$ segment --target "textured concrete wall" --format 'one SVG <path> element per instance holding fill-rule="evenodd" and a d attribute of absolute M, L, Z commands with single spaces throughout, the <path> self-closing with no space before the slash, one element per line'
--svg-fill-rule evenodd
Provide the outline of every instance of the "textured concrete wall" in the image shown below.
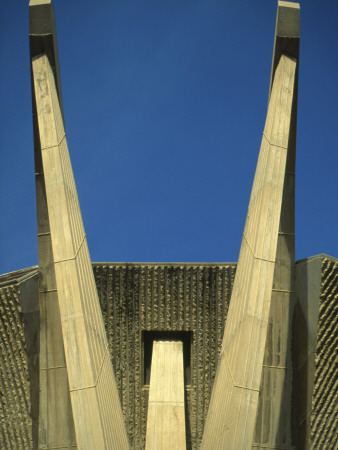
<path fill-rule="evenodd" d="M 236 264 L 94 264 L 94 273 L 107 334 L 108 341 L 131 448 L 136 449 L 143 448 L 145 441 L 148 388 L 143 386 L 142 330 L 190 330 L 193 334 L 191 349 L 191 385 L 185 387 L 187 439 L 187 448 L 198 448 L 202 435 L 214 377 L 217 357 L 220 348 Z M 297 263 L 297 301 L 294 319 L 294 335 L 293 360 L 296 378 L 293 393 L 293 415 L 299 417 L 294 422 L 294 433 L 300 435 L 296 449 L 321 448 L 333 449 L 337 447 L 338 390 L 336 385 L 338 378 L 337 356 L 338 328 L 338 260 L 323 255 Z M 2 276 L 0 280 L 0 343 L 1 347 L 0 376 L 0 449 L 31 449 L 37 433 L 38 355 L 39 320 L 37 289 L 37 269 L 27 270 L 23 278 Z M 308 424 L 308 434 L 304 436 L 304 427 Z"/>
<path fill-rule="evenodd" d="M 37 308 L 38 304 L 37 289 L 37 269 L 27 273 L 20 273 L 19 278 L 13 279 L 1 280 L 0 287 L 0 449 L 26 449 L 33 448 L 33 437 L 37 433 L 38 401 L 37 391 L 38 370 L 38 326 L 39 322 Z M 35 400 L 34 404 L 31 399 Z"/>
<path fill-rule="evenodd" d="M 311 427 L 309 448 L 314 449 L 338 449 L 338 261 L 331 258 L 323 258 L 322 264 L 318 322 L 317 333 L 317 341 L 315 359 L 315 367 L 314 384 L 312 400 L 311 423 Z"/>
<path fill-rule="evenodd" d="M 187 448 L 197 449 L 201 439 L 225 323 L 236 266 L 232 264 L 94 264 L 94 272 L 110 350 L 131 448 L 136 449 L 143 448 L 145 444 L 147 405 L 149 388 L 143 385 L 143 357 L 142 330 L 192 331 L 191 356 L 191 384 L 185 387 Z M 32 423 L 31 406 L 38 408 L 38 343 L 39 331 L 37 310 L 26 306 L 33 297 L 32 289 L 26 290 L 29 295 L 24 298 L 22 289 L 12 280 L 8 280 L 5 286 L 1 288 L 1 334 L 2 358 L 0 362 L 1 380 L 1 401 L 0 448 L 32 448 Z M 35 269 L 34 303 L 38 305 L 37 274 Z M 33 414 L 37 433 L 37 418 L 39 413 L 38 409 Z M 37 435 L 33 444 L 37 445 Z"/>
<path fill-rule="evenodd" d="M 294 369 L 294 387 L 293 394 L 295 407 L 293 412 L 295 440 L 299 449 L 333 449 L 338 447 L 338 260 L 323 254 L 299 261 L 296 266 L 296 295 L 297 299 L 294 318 L 293 335 L 294 345 L 293 349 Z"/>
<path fill-rule="evenodd" d="M 322 257 L 319 256 L 300 261 L 296 265 L 296 301 L 294 318 L 293 323 L 293 353 L 294 383 L 296 387 L 293 392 L 295 408 L 293 412 L 295 423 L 294 431 L 295 435 L 294 438 L 299 449 L 306 449 L 310 431 L 310 423 L 312 404 L 312 394 L 314 382 L 314 355 L 316 350 L 317 336 L 317 326 L 318 318 L 321 276 Z"/>
<path fill-rule="evenodd" d="M 187 448 L 197 449 L 201 440 L 219 353 L 235 270 L 235 265 L 163 264 L 148 264 L 98 265 L 94 264 L 94 271 L 98 292 L 102 308 L 112 360 L 115 368 L 117 385 L 120 393 L 122 409 L 124 414 L 131 448 L 136 449 L 143 448 L 145 443 L 148 388 L 143 387 L 142 378 L 142 330 L 184 330 L 193 332 L 191 351 L 191 385 L 186 387 L 186 416 Z"/>

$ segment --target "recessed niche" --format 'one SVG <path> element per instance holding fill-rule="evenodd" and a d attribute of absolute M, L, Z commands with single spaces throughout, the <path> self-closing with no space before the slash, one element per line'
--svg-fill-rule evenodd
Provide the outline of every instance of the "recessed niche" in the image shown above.
<path fill-rule="evenodd" d="M 151 362 L 152 358 L 153 341 L 161 340 L 164 341 L 182 341 L 183 343 L 184 376 L 184 384 L 186 386 L 191 384 L 191 346 L 193 334 L 192 331 L 142 331 L 142 338 L 143 370 L 143 385 L 149 385 L 150 383 Z"/>

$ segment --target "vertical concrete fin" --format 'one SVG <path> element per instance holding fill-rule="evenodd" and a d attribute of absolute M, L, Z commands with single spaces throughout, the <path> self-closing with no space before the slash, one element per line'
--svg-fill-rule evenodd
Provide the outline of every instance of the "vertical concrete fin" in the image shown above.
<path fill-rule="evenodd" d="M 55 274 L 55 288 L 57 292 L 71 401 L 76 435 L 76 441 L 79 448 L 98 449 L 128 449 L 128 442 L 108 348 L 107 340 L 95 284 L 69 156 L 62 116 L 53 69 L 46 54 L 32 58 L 33 82 L 41 156 L 41 162 L 45 185 L 45 189 Z"/>
<path fill-rule="evenodd" d="M 311 423 L 312 417 L 316 418 L 313 412 L 312 396 L 316 371 L 315 366 L 320 361 L 316 357 L 317 339 L 317 335 L 319 328 L 318 317 L 319 319 L 323 262 L 325 255 L 316 256 L 298 261 L 296 265 L 296 303 L 293 324 L 293 346 L 295 354 L 294 370 L 295 396 L 294 410 L 296 434 L 297 438 L 296 447 L 302 450 L 310 448 Z M 326 386 L 321 379 L 321 386 Z"/>
<path fill-rule="evenodd" d="M 274 40 L 272 64 L 270 79 L 270 86 L 269 93 L 271 94 L 272 85 L 276 69 L 282 53 L 298 60 L 299 56 L 300 21 L 300 7 L 299 3 L 278 0 L 276 23 Z"/>
<path fill-rule="evenodd" d="M 146 440 L 146 450 L 186 450 L 186 444 L 184 397 L 183 358 L 183 343 L 180 341 L 154 341 L 153 346 L 148 410 Z"/>
<path fill-rule="evenodd" d="M 202 442 L 201 449 L 247 449 L 252 445 L 258 405 L 258 398 L 260 387 L 273 283 L 281 209 L 285 176 L 296 68 L 296 61 L 282 54 L 276 71 L 252 190 L 228 315 L 212 394 Z"/>
<path fill-rule="evenodd" d="M 273 286 L 261 384 L 257 417 L 253 443 L 254 449 L 263 445 L 292 449 L 291 416 L 292 372 L 291 349 L 291 331 L 295 300 L 295 166 L 296 142 L 298 69 L 296 68 L 293 99 L 284 185 L 277 246 L 277 252 L 274 273 Z M 298 61 L 299 53 L 300 4 L 280 1 L 278 5 L 271 78 L 274 78 L 276 67 L 283 53 Z"/>
<path fill-rule="evenodd" d="M 37 208 L 39 279 L 40 331 L 39 370 L 39 419 L 38 436 L 33 435 L 33 448 L 48 448 L 52 447 L 73 448 L 76 444 L 75 433 L 64 350 L 55 276 L 53 252 L 51 240 L 48 210 L 40 145 L 40 138 L 37 119 L 36 102 L 32 75 L 33 130 L 34 134 L 36 191 Z M 62 104 L 61 98 L 60 77 L 54 15 L 52 4 L 50 0 L 31 0 L 29 6 L 30 61 L 37 55 L 43 53 L 48 55 L 56 81 L 59 103 Z"/>
<path fill-rule="evenodd" d="M 51 0 L 30 0 L 29 5 L 29 28 L 30 50 L 30 55 L 31 59 L 36 56 L 41 54 L 45 54 L 49 57 L 50 64 L 53 70 L 56 86 L 59 102 L 62 114 L 63 115 L 60 72 L 57 39 L 54 12 L 52 2 Z"/>

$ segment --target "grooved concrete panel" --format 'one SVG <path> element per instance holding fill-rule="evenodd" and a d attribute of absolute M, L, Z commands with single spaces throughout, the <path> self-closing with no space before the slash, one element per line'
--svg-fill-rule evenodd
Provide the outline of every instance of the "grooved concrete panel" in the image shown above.
<path fill-rule="evenodd" d="M 110 448 L 122 449 L 128 447 L 127 439 L 113 373 L 108 352 L 108 346 L 98 300 L 73 176 L 68 151 L 60 106 L 56 89 L 53 71 L 46 55 L 33 58 L 32 64 L 33 80 L 47 202 L 55 273 L 55 277 L 62 327 L 62 334 L 65 351 L 68 378 L 76 436 L 76 441 L 79 448 L 99 449 Z"/>
<path fill-rule="evenodd" d="M 192 330 L 191 357 L 191 384 L 185 390 L 187 438 L 187 448 L 198 448 L 215 372 L 217 356 L 221 346 L 224 326 L 236 265 L 160 264 L 94 264 L 94 271 L 108 339 L 111 358 L 114 366 L 118 388 L 132 449 L 144 448 L 146 428 L 146 412 L 148 388 L 142 386 L 143 359 L 141 330 L 147 329 Z M 308 417 L 308 444 L 304 440 L 294 444 L 299 450 L 309 448 L 310 432 L 314 443 L 312 448 L 335 448 L 337 444 L 336 421 L 338 400 L 335 385 L 337 378 L 337 349 L 338 329 L 336 317 L 338 282 L 337 259 L 322 255 L 297 263 L 297 305 L 294 320 L 295 334 L 293 340 L 297 346 L 293 348 L 294 370 L 299 376 L 295 383 L 292 416 L 298 411 L 299 420 L 294 425 L 294 432 L 301 431 Z M 25 442 L 31 434 L 31 418 L 36 421 L 36 412 L 38 384 L 38 296 L 36 279 L 37 269 L 21 270 L 35 283 L 14 280 L 11 273 L 0 278 L 1 288 L 1 331 L 0 388 L 1 392 L 0 409 L 0 448 L 31 448 Z"/>
<path fill-rule="evenodd" d="M 136 450 L 145 447 L 147 407 L 149 389 L 143 382 L 144 360 L 144 349 L 142 339 L 142 330 L 192 331 L 191 352 L 191 380 L 185 388 L 185 415 L 187 448 L 198 449 L 200 445 L 213 382 L 215 375 L 217 358 L 220 350 L 231 291 L 236 268 L 236 264 L 137 264 L 117 264 L 94 264 L 94 272 L 114 368 L 123 412 L 127 425 L 127 431 L 131 448 Z"/>
<path fill-rule="evenodd" d="M 312 405 L 312 396 L 314 383 L 315 367 L 315 355 L 317 343 L 317 333 L 319 310 L 319 304 L 321 284 L 322 256 L 318 256 L 300 261 L 296 264 L 296 302 L 293 326 L 293 334 L 294 384 L 295 388 L 293 394 L 295 407 L 293 413 L 295 424 L 295 436 L 297 447 L 301 450 L 307 450 L 310 436 L 310 429 Z"/>
<path fill-rule="evenodd" d="M 258 406 L 258 395 L 261 384 L 262 370 L 273 284 L 285 174 L 295 79 L 296 61 L 283 55 L 276 69 L 255 177 L 253 185 L 234 286 L 214 385 L 202 442 L 202 449 L 246 449 L 252 445 Z"/>
<path fill-rule="evenodd" d="M 183 330 L 192 332 L 191 351 L 191 379 L 185 389 L 185 415 L 187 448 L 198 449 L 201 439 L 213 381 L 215 374 L 217 357 L 220 350 L 230 295 L 237 264 L 139 264 L 94 264 L 94 272 L 108 340 L 111 359 L 115 370 L 115 375 L 131 448 L 136 449 L 145 448 L 147 406 L 149 389 L 143 383 L 143 366 L 144 351 L 142 343 L 142 330 L 167 330 L 174 331 Z M 8 424 L 9 410 L 4 406 L 5 421 L 1 423 L 3 434 L 13 433 Z M 17 322 L 13 328 L 25 328 L 22 316 L 15 316 Z M 38 361 L 38 347 L 28 355 L 28 360 Z M 4 391 L 6 397 L 11 384 L 5 381 Z M 33 334 L 26 337 L 26 342 L 32 340 L 37 343 Z M 1 372 L 5 373 L 4 362 L 0 362 Z M 6 448 L 5 441 L 0 440 L 0 447 Z M 38 386 L 38 376 L 36 371 L 34 379 Z M 31 406 L 31 401 L 28 397 L 28 412 Z M 9 295 L 15 295 L 12 286 Z M 5 328 L 4 337 L 10 330 Z M 21 370 L 19 364 L 15 370 Z M 28 378 L 21 381 L 28 383 Z M 39 326 L 37 321 L 36 332 Z"/>
<path fill-rule="evenodd" d="M 147 422 L 146 445 L 146 450 L 186 450 L 185 416 L 184 407 L 184 388 L 183 365 L 183 342 L 179 341 L 154 341 L 153 346 L 151 366 L 151 374 L 149 394 Z"/>
<path fill-rule="evenodd" d="M 311 427 L 309 448 L 314 449 L 336 449 L 338 446 L 338 261 L 324 257 L 322 264 L 319 310 L 315 359 L 314 387 L 313 392 L 311 414 Z"/>
<path fill-rule="evenodd" d="M 39 387 L 38 382 L 38 364 L 39 310 L 37 280 L 38 270 L 33 267 L 2 276 L 0 280 L 0 449 L 20 449 L 35 448 L 34 442 L 37 443 Z"/>
<path fill-rule="evenodd" d="M 295 165 L 296 143 L 297 105 L 297 91 L 298 77 L 296 72 L 293 100 L 283 192 L 272 293 L 267 336 L 263 366 L 257 417 L 253 445 L 255 449 L 268 447 L 275 448 L 292 449 L 291 419 L 292 401 L 292 373 L 291 340 L 292 321 L 295 299 Z M 278 6 L 273 63 L 271 74 L 273 78 L 281 54 L 284 53 L 298 60 L 299 37 L 299 4 L 279 1 Z"/>
<path fill-rule="evenodd" d="M 295 377 L 294 381 L 295 425 L 295 434 L 297 438 L 297 446 L 300 450 L 321 448 L 334 449 L 338 447 L 338 260 L 322 254 L 298 262 L 296 266 L 297 270 L 297 299 L 294 322 L 293 339 L 295 343 L 294 350 L 294 361 Z"/>
<path fill-rule="evenodd" d="M 0 447 L 6 449 L 23 449 L 32 448 L 32 424 L 30 394 L 29 371 L 26 350 L 26 341 L 24 331 L 23 315 L 22 306 L 20 300 L 20 285 L 14 285 L 0 288 L 0 350 L 1 354 L 0 367 Z"/>

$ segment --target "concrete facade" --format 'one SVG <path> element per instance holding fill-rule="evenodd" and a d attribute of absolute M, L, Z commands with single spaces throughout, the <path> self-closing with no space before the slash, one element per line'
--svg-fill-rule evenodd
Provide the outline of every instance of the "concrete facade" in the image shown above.
<path fill-rule="evenodd" d="M 190 355 L 185 355 L 185 407 L 186 443 L 188 449 L 199 449 L 214 380 L 236 268 L 236 264 L 139 264 L 95 263 L 93 267 L 110 353 L 128 436 L 130 448 L 135 449 L 145 448 L 149 387 L 146 383 L 145 353 L 149 350 L 150 340 L 145 339 L 144 330 L 170 333 L 177 337 L 180 330 L 191 333 L 184 343 L 189 343 Z M 292 364 L 293 368 L 291 421 L 292 437 L 292 448 L 302 449 L 315 448 L 334 448 L 337 444 L 336 422 L 338 399 L 334 385 L 338 377 L 338 370 L 336 366 L 338 330 L 336 309 L 338 303 L 337 260 L 325 254 L 296 263 L 296 306 L 292 321 L 293 329 Z M 3 356 L 0 362 L 2 400 L 0 404 L 0 448 L 37 448 L 38 413 L 36 406 L 39 383 L 38 369 L 39 353 L 38 268 L 0 277 L 1 315 L 1 347 Z M 303 435 L 306 423 L 309 434 Z"/>
<path fill-rule="evenodd" d="M 238 264 L 141 264 L 91 264 L 65 135 L 57 45 L 53 10 L 51 0 L 30 0 L 30 44 L 38 234 L 39 266 L 0 276 L 0 394 L 0 447 L 8 449 L 95 448 L 148 448 L 235 449 L 260 448 L 301 449 L 337 447 L 338 313 L 338 263 L 334 258 L 322 255 L 295 263 L 294 192 L 299 42 L 299 4 L 278 1 L 276 27 L 267 115 L 246 221 Z"/>

